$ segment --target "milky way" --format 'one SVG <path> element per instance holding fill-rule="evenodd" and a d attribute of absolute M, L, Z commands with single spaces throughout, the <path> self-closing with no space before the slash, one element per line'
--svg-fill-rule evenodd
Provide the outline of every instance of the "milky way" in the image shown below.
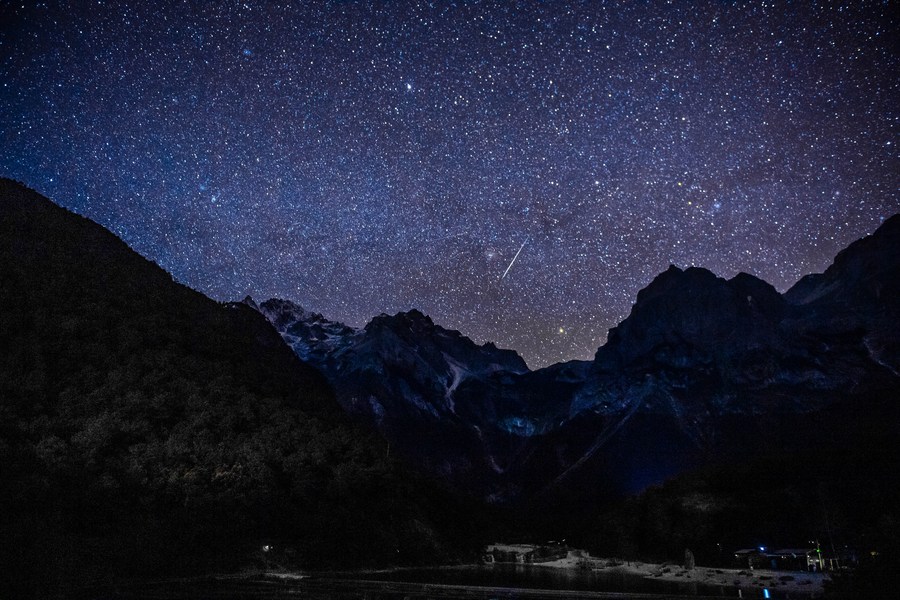
<path fill-rule="evenodd" d="M 837 251 L 900 209 L 898 143 L 898 23 L 888 2 L 823 3 L 723 2 L 626 3 L 500 2 L 159 2 L 2 3 L 0 13 L 0 174 L 22 181 L 55 201 L 106 226 L 184 283 L 219 300 L 279 296 L 355 326 L 375 316 L 415 307 L 472 338 L 519 350 L 532 367 L 593 355 L 609 328 L 626 316 L 637 292 L 670 264 L 703 266 L 726 278 L 744 270 L 784 290 L 804 274 L 825 269 Z"/>

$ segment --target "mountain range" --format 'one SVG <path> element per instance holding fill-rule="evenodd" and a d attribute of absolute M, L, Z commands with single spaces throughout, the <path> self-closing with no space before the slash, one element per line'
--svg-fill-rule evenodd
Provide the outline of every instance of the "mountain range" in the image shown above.
<path fill-rule="evenodd" d="M 326 375 L 345 411 L 374 426 L 413 463 L 462 489 L 495 503 L 513 503 L 568 487 L 582 498 L 607 499 L 637 493 L 676 474 L 729 457 L 751 456 L 773 448 L 804 448 L 823 443 L 816 430 L 803 427 L 804 415 L 817 415 L 829 407 L 882 396 L 900 390 L 900 288 L 900 215 L 887 220 L 876 232 L 844 249 L 825 273 L 806 276 L 784 294 L 745 272 L 726 280 L 705 269 L 669 267 L 639 293 L 630 315 L 611 331 L 592 361 L 573 361 L 531 371 L 515 352 L 477 344 L 458 332 L 442 328 L 417 310 L 376 317 L 363 328 L 353 329 L 285 300 L 243 301 L 265 315 L 296 354 Z"/>

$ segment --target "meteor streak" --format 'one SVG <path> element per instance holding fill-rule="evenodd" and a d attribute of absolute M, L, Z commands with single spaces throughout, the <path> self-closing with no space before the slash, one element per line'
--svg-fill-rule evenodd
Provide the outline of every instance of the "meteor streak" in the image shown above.
<path fill-rule="evenodd" d="M 519 255 L 522 251 L 524 247 L 530 239 L 530 236 L 525 238 L 525 240 L 502 275 L 500 278 L 500 280 L 504 279 L 507 274 L 515 262 Z"/>

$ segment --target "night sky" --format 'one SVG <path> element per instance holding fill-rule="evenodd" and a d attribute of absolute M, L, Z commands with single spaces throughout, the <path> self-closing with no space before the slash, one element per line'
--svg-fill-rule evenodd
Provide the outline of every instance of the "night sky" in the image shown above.
<path fill-rule="evenodd" d="M 0 175 L 16 178 L 72 210 L 99 222 L 186 284 L 218 300 L 279 296 L 357 327 L 379 313 L 419 308 L 445 327 L 519 351 L 532 367 L 592 355 L 610 328 L 627 315 L 638 291 L 670 264 L 703 266 L 726 278 L 745 270 L 784 290 L 806 273 L 825 270 L 837 251 L 900 210 L 898 31 L 895 2 L 785 4 L 774 2 L 169 2 L 151 2 L 0 2 Z"/>

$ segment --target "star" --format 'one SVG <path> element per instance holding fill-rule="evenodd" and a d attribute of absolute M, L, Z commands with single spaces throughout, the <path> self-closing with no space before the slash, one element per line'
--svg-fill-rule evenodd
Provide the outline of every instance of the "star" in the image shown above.
<path fill-rule="evenodd" d="M 591 359 L 610 329 L 627 316 L 638 292 L 670 264 L 703 266 L 724 277 L 749 272 L 785 291 L 806 273 L 824 271 L 839 251 L 900 210 L 900 168 L 894 107 L 900 105 L 896 22 L 889 2 L 803 3 L 635 3 L 617 7 L 569 2 L 527 3 L 511 11 L 501 3 L 292 3 L 279 10 L 252 10 L 252 2 L 210 7 L 200 2 L 164 1 L 110 5 L 102 11 L 57 11 L 51 18 L 41 3 L 11 3 L 0 37 L 4 60 L 0 62 L 0 174 L 22 181 L 66 207 L 121 233 L 125 242 L 172 271 L 173 277 L 217 300 L 287 298 L 335 320 L 361 327 L 375 315 L 417 307 L 442 326 L 519 351 L 533 368 L 568 359 Z"/>

